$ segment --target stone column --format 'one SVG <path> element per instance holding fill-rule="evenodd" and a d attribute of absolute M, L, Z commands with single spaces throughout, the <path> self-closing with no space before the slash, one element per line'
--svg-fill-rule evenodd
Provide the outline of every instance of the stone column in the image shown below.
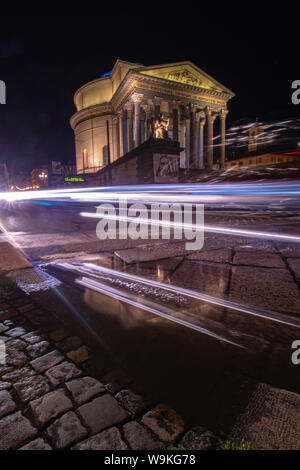
<path fill-rule="evenodd" d="M 178 141 L 179 139 L 179 111 L 178 106 L 179 105 L 175 104 L 173 106 L 173 139 L 174 141 Z"/>
<path fill-rule="evenodd" d="M 196 137 L 197 132 L 196 127 L 197 122 L 196 119 L 196 114 L 195 109 L 192 105 L 191 107 L 190 114 L 190 167 L 193 168 L 197 167 L 196 163 L 196 148 L 197 144 L 196 140 L 197 136 Z"/>
<path fill-rule="evenodd" d="M 120 109 L 119 114 L 119 156 L 123 156 L 124 154 L 124 127 L 123 129 L 124 121 L 124 110 L 122 109 Z"/>
<path fill-rule="evenodd" d="M 148 104 L 144 106 L 145 114 L 145 124 L 144 122 L 145 128 L 145 140 L 148 140 L 151 136 L 151 125 L 152 113 L 151 106 L 152 105 Z"/>
<path fill-rule="evenodd" d="M 199 147 L 200 141 L 199 143 L 200 133 L 200 114 L 201 113 L 197 112 L 195 114 L 195 167 L 198 168 L 199 168 Z"/>
<path fill-rule="evenodd" d="M 190 117 L 189 117 L 185 119 L 185 168 L 190 168 L 190 141 L 191 131 L 190 133 L 191 124 Z"/>
<path fill-rule="evenodd" d="M 115 160 L 119 158 L 120 156 L 120 148 L 119 129 L 119 121 L 118 116 L 117 116 L 113 118 L 113 138 L 114 146 L 113 144 L 114 150 L 113 160 Z"/>
<path fill-rule="evenodd" d="M 140 126 L 141 108 L 140 104 L 143 95 L 135 93 L 132 98 L 134 105 L 134 116 L 135 136 L 135 147 L 139 146 L 141 142 L 141 131 Z"/>
<path fill-rule="evenodd" d="M 205 122 L 204 112 L 202 117 L 200 114 L 199 131 L 199 137 L 198 156 L 198 168 L 203 169 L 204 167 L 204 156 L 203 152 L 204 146 L 204 127 L 206 120 Z"/>
<path fill-rule="evenodd" d="M 126 106 L 127 116 L 127 133 L 128 151 L 132 150 L 133 148 L 133 110 L 132 103 L 128 103 Z"/>
<path fill-rule="evenodd" d="M 213 126 L 215 118 L 215 117 L 212 113 L 212 109 L 209 107 L 207 107 L 206 110 L 207 131 L 207 163 L 206 161 L 207 168 L 212 169 L 213 165 Z"/>
<path fill-rule="evenodd" d="M 220 166 L 222 169 L 225 168 L 225 164 L 226 150 L 225 152 L 226 146 L 225 138 L 226 132 L 226 117 L 228 113 L 228 111 L 224 109 L 222 109 L 220 115 L 219 114 L 220 122 L 221 144 L 220 161 Z"/>

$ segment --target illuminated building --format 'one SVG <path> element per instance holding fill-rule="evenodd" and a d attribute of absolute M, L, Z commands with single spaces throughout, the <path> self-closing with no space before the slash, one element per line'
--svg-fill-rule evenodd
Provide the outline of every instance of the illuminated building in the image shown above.
<path fill-rule="evenodd" d="M 182 149 L 180 156 L 180 167 L 185 168 L 213 168 L 213 149 L 214 123 L 216 118 L 220 119 L 220 132 L 221 138 L 220 161 L 223 168 L 225 163 L 225 123 L 227 112 L 227 103 L 235 95 L 229 90 L 189 61 L 145 67 L 139 64 L 117 60 L 112 71 L 95 80 L 84 85 L 74 94 L 74 101 L 77 111 L 71 118 L 70 123 L 75 133 L 76 167 L 78 174 L 95 172 L 105 167 L 108 163 L 109 156 L 112 163 L 151 137 L 154 121 L 160 117 L 167 118 L 169 123 L 168 132 L 170 138 L 179 142 Z M 107 122 L 108 120 L 109 151 L 107 137 Z"/>
<path fill-rule="evenodd" d="M 250 167 L 261 166 L 272 165 L 297 161 L 300 161 L 300 152 L 290 152 L 288 153 L 282 154 L 268 153 L 260 155 L 242 157 L 237 159 L 231 160 L 225 162 L 225 168 L 239 169 L 241 167 L 245 167 L 243 168 Z M 218 166 L 215 167 L 218 168 Z"/>

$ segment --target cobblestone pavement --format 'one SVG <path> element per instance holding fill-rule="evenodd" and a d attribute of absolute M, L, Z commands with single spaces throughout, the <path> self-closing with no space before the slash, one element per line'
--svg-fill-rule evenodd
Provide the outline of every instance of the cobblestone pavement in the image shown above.
<path fill-rule="evenodd" d="M 154 402 L 148 397 L 142 396 L 133 389 L 131 379 L 119 369 L 113 369 L 101 376 L 97 372 L 97 360 L 90 349 L 76 336 L 57 320 L 32 302 L 30 297 L 11 284 L 0 287 L 0 340 L 6 344 L 6 364 L 0 365 L 0 450 L 97 449 L 115 450 L 130 449 L 148 450 L 165 449 L 171 445 L 186 449 L 221 449 L 223 444 L 221 439 L 208 430 L 200 426 L 189 430 L 180 416 L 166 404 Z"/>
<path fill-rule="evenodd" d="M 186 449 L 221 449 L 228 438 L 238 442 L 242 437 L 250 442 L 253 448 L 284 449 L 300 449 L 300 395 L 287 390 L 300 391 L 296 368 L 291 363 L 291 342 L 298 338 L 295 329 L 258 318 L 251 319 L 232 310 L 202 305 L 199 311 L 193 303 L 187 311 L 192 319 L 200 319 L 204 326 L 211 325 L 221 333 L 235 330 L 235 335 L 253 348 L 261 360 L 261 376 L 258 380 L 278 383 L 274 387 L 257 381 L 253 385 L 253 393 L 230 433 L 218 435 L 201 422 L 191 428 L 166 400 L 160 401 L 140 394 L 131 378 L 108 362 L 103 368 L 103 360 L 70 328 L 48 313 L 50 295 L 48 290 L 45 294 L 46 306 L 44 310 L 34 300 L 34 293 L 29 296 L 13 286 L 2 286 L 0 290 L 0 339 L 6 343 L 7 365 L 0 365 L 0 449 L 165 449 L 170 445 Z M 269 309 L 298 318 L 300 311 L 300 289 L 299 247 L 283 243 L 261 242 L 252 239 L 208 236 L 203 250 L 194 253 L 186 252 L 182 242 L 164 243 L 136 247 L 110 248 L 99 256 L 99 246 L 91 247 L 89 253 L 97 254 L 99 264 L 160 281 L 167 281 L 193 288 L 205 293 L 255 307 Z M 19 281 L 24 285 L 44 282 L 22 258 L 13 266 L 9 255 L 10 277 Z M 217 407 L 224 413 L 226 393 L 234 394 L 237 403 L 241 392 L 238 382 L 224 387 L 216 398 L 216 408 L 202 400 L 210 415 L 217 414 Z M 80 244 L 65 251 L 51 246 L 43 261 L 56 262 L 81 258 L 71 250 L 81 248 Z M 158 322 L 148 322 L 147 331 L 155 327 L 158 332 Z M 199 386 L 203 388 L 205 380 L 198 372 Z M 129 315 L 133 331 L 138 320 Z M 284 390 L 276 388 L 284 376 Z M 183 399 L 189 400 L 190 388 Z M 87 253 L 82 251 L 81 259 L 85 260 Z M 92 303 L 94 297 L 84 298 Z M 2 243 L 3 253 L 8 248 Z M 176 381 L 178 374 L 178 364 L 176 364 Z M 124 324 L 124 332 L 129 324 Z M 31 254 L 35 255 L 34 246 Z"/>

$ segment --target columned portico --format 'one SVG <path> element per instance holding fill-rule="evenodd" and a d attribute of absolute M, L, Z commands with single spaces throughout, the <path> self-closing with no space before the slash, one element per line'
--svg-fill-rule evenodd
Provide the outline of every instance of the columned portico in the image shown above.
<path fill-rule="evenodd" d="M 114 160 L 119 158 L 151 137 L 155 120 L 162 118 L 169 121 L 169 138 L 179 142 L 183 149 L 180 155 L 180 167 L 194 169 L 213 168 L 214 160 L 213 144 L 214 140 L 214 120 L 218 116 L 220 120 L 220 165 L 224 168 L 225 158 L 225 127 L 227 111 L 227 103 L 234 95 L 233 93 L 189 61 L 150 67 L 118 60 L 110 74 L 85 85 L 76 92 L 74 99 L 78 111 L 70 120 L 75 133 L 77 172 L 82 171 L 82 154 L 87 155 L 86 162 L 95 162 L 96 167 L 100 168 L 108 162 L 105 157 L 107 150 L 106 119 L 113 123 L 111 139 L 111 154 Z M 95 170 L 87 164 L 86 172 Z M 205 153 L 203 137 L 205 132 L 206 139 Z"/>

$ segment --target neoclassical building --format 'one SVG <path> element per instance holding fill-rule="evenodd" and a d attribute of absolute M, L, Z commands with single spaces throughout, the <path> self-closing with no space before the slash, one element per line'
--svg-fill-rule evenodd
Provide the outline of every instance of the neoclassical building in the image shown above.
<path fill-rule="evenodd" d="M 140 64 L 117 60 L 111 72 L 82 86 L 74 95 L 74 101 L 77 111 L 71 118 L 70 123 L 75 133 L 76 163 L 77 174 L 96 172 L 108 164 L 108 135 L 110 160 L 114 161 L 142 143 L 150 137 L 153 129 L 153 122 L 161 117 L 169 121 L 168 133 L 170 138 L 179 142 L 183 149 L 180 156 L 180 166 L 184 168 L 212 168 L 214 155 L 214 121 L 220 119 L 218 144 L 221 167 L 225 165 L 225 124 L 227 111 L 227 103 L 235 94 L 189 61 L 145 67 Z"/>

